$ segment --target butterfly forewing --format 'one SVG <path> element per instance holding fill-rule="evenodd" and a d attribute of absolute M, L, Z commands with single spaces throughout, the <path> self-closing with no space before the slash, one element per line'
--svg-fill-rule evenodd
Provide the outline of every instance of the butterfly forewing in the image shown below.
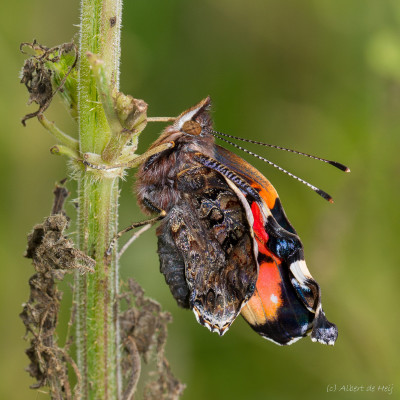
<path fill-rule="evenodd" d="M 215 146 L 215 156 L 217 160 L 227 166 L 245 180 L 259 195 L 258 199 L 245 196 L 252 211 L 254 236 L 257 242 L 258 252 L 259 274 L 255 293 L 242 311 L 242 315 L 253 328 L 264 337 L 280 344 L 289 344 L 311 332 L 312 338 L 326 344 L 333 344 L 337 337 L 337 330 L 335 325 L 326 320 L 325 315 L 322 310 L 320 299 L 320 288 L 309 272 L 304 259 L 303 246 L 296 232 L 288 220 L 276 191 L 269 181 L 256 169 L 238 156 L 219 146 Z"/>
<path fill-rule="evenodd" d="M 277 192 L 273 185 L 269 181 L 269 180 L 254 167 L 239 156 L 220 146 L 216 145 L 215 148 L 215 158 L 247 181 L 249 185 L 257 191 L 267 207 L 270 211 L 276 220 L 283 228 L 292 233 L 296 234 L 295 230 L 287 218 L 282 206 Z"/>

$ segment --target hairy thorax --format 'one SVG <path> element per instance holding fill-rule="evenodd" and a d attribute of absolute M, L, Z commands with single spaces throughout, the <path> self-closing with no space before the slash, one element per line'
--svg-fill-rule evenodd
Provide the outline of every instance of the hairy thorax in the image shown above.
<path fill-rule="evenodd" d="M 187 170 L 199 165 L 193 158 L 194 154 L 198 152 L 213 157 L 214 139 L 211 135 L 193 136 L 177 132 L 166 132 L 152 145 L 151 149 L 158 145 L 172 141 L 175 143 L 173 148 L 154 155 L 148 158 L 141 166 L 138 172 L 136 188 L 138 202 L 143 211 L 147 213 L 152 211 L 149 205 L 149 201 L 153 206 L 168 212 L 181 198 L 182 194 L 177 188 L 177 181 L 180 174 Z"/>

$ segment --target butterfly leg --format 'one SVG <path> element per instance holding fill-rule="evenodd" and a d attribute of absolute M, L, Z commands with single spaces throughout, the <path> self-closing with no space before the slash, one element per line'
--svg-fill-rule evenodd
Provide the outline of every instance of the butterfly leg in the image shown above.
<path fill-rule="evenodd" d="M 166 211 L 160 209 L 155 206 L 149 201 L 146 199 L 144 199 L 144 202 L 148 208 L 157 213 L 158 215 L 155 217 L 147 220 L 134 223 L 117 233 L 111 241 L 109 246 L 105 254 L 107 257 L 110 256 L 113 249 L 118 239 L 124 234 L 136 228 L 141 227 L 147 225 L 152 225 L 157 222 L 163 219 L 166 215 Z"/>
<path fill-rule="evenodd" d="M 145 153 L 139 156 L 135 155 L 131 155 L 127 157 L 127 159 L 122 162 L 110 165 L 103 165 L 102 162 L 104 162 L 99 155 L 91 153 L 85 153 L 82 162 L 86 167 L 95 170 L 118 170 L 126 168 L 132 168 L 136 167 L 150 158 L 155 155 L 172 148 L 175 146 L 175 143 L 172 141 L 157 146 L 149 150 Z"/>

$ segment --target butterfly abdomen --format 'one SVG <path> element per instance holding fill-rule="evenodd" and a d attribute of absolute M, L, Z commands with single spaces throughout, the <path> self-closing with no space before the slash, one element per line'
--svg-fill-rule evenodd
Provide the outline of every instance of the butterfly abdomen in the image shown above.
<path fill-rule="evenodd" d="M 160 262 L 160 272 L 163 274 L 172 294 L 180 307 L 189 308 L 189 289 L 186 281 L 185 272 L 185 263 L 176 245 L 171 233 L 172 231 L 170 217 L 166 217 L 161 223 L 161 224 L 157 230 L 158 242 L 158 251 Z M 175 230 L 179 227 L 175 226 Z"/>

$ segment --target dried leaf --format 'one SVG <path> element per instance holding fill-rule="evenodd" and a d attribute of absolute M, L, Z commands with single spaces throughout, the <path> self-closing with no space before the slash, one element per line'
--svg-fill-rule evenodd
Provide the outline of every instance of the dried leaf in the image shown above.
<path fill-rule="evenodd" d="M 122 370 L 125 381 L 125 393 L 124 400 L 132 398 L 140 370 L 140 359 L 137 355 L 141 355 L 147 364 L 150 360 L 151 356 L 155 356 L 156 364 L 155 371 L 150 372 L 151 380 L 145 385 L 144 398 L 148 400 L 178 399 L 185 388 L 173 375 L 165 356 L 165 346 L 167 338 L 167 324 L 173 320 L 169 312 L 163 312 L 159 303 L 144 296 L 144 292 L 140 285 L 132 279 L 128 279 L 128 291 L 121 295 L 121 299 L 125 300 L 128 307 L 120 316 L 121 339 L 124 346 L 124 355 L 122 359 Z"/>
<path fill-rule="evenodd" d="M 52 214 L 45 219 L 44 223 L 36 225 L 33 230 L 28 236 L 28 244 L 25 257 L 31 258 L 36 272 L 29 280 L 30 294 L 28 302 L 24 304 L 20 316 L 26 328 L 26 339 L 30 341 L 30 347 L 25 351 L 31 363 L 26 369 L 37 382 L 30 387 L 35 389 L 45 386 L 49 386 L 52 398 L 61 399 L 73 399 L 72 393 L 68 378 L 68 365 L 72 366 L 78 379 L 78 386 L 80 379 L 79 372 L 74 362 L 66 353 L 64 349 L 58 346 L 56 336 L 56 330 L 62 294 L 57 288 L 55 280 L 62 280 L 65 274 L 77 269 L 83 272 L 93 271 L 95 261 L 79 250 L 75 249 L 72 241 L 64 234 L 70 221 L 63 210 L 63 205 L 69 192 L 62 186 L 57 186 L 54 192 L 55 197 Z"/>

